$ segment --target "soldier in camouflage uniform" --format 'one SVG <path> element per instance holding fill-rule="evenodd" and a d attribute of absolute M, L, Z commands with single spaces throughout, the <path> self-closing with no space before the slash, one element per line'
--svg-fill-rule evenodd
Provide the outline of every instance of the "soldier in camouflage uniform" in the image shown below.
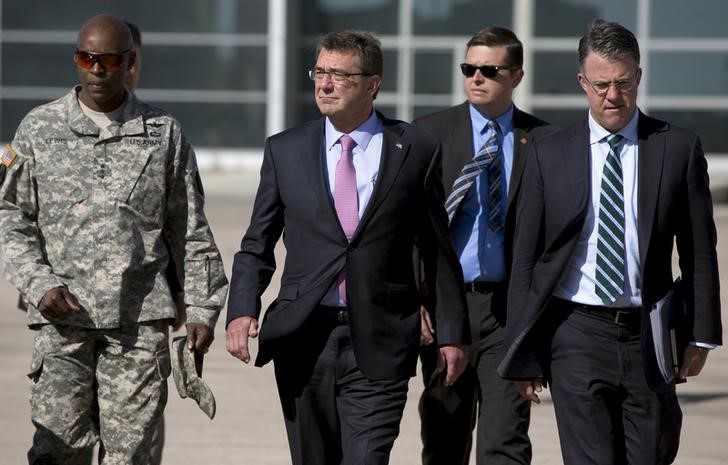
<path fill-rule="evenodd" d="M 134 59 L 131 35 L 123 21 L 105 14 L 90 19 L 79 32 L 75 60 L 81 84 L 60 99 L 32 110 L 21 123 L 2 160 L 8 174 L 0 190 L 0 234 L 7 278 L 29 299 L 28 325 L 36 331 L 30 378 L 34 381 L 31 393 L 32 420 L 36 427 L 29 463 L 78 464 L 87 459 L 89 450 L 99 439 L 101 464 L 148 464 L 151 435 L 167 400 L 166 379 L 170 371 L 167 326 L 176 313 L 164 271 L 170 258 L 175 262 L 187 309 L 188 348 L 206 353 L 228 288 L 222 262 L 203 211 L 204 198 L 194 153 L 173 116 L 138 100 L 124 89 L 124 75 Z M 98 421 L 94 412 L 94 398 L 98 399 Z"/>

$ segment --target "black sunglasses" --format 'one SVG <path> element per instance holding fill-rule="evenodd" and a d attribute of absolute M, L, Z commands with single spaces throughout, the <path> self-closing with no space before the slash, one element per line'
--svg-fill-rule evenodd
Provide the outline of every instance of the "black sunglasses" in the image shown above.
<path fill-rule="evenodd" d="M 118 53 L 97 53 L 80 50 L 76 50 L 74 54 L 75 62 L 81 67 L 85 69 L 91 69 L 97 63 L 107 72 L 111 72 L 116 70 L 123 64 L 125 55 L 132 50 L 128 49 Z"/>
<path fill-rule="evenodd" d="M 478 69 L 484 77 L 489 78 L 493 78 L 497 75 L 499 70 L 511 70 L 515 68 L 514 66 L 504 65 L 500 66 L 488 65 L 477 66 L 467 63 L 461 63 L 460 68 L 464 76 L 469 77 L 473 76 Z"/>

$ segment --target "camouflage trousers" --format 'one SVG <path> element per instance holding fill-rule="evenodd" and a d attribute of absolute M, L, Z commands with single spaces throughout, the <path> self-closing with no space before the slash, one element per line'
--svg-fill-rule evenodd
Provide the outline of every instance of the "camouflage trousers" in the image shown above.
<path fill-rule="evenodd" d="M 150 461 L 150 452 L 153 435 L 167 401 L 167 379 L 171 370 L 168 342 L 168 321 L 161 320 L 133 325 L 112 330 L 98 330 L 56 325 L 43 325 L 35 336 L 33 356 L 30 376 L 34 383 L 31 389 L 31 416 L 36 429 L 32 447 L 28 453 L 29 464 L 89 465 L 94 445 L 99 442 L 99 463 L 103 465 L 147 465 Z"/>

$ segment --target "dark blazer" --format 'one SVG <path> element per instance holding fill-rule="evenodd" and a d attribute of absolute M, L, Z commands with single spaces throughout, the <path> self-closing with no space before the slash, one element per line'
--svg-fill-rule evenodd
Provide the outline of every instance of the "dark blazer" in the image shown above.
<path fill-rule="evenodd" d="M 442 189 L 439 145 L 435 139 L 409 124 L 379 116 L 383 121 L 383 142 L 380 168 L 374 191 L 352 240 L 348 243 L 339 223 L 325 175 L 323 118 L 272 136 L 266 142 L 260 182 L 249 227 L 234 260 L 227 321 L 243 316 L 258 318 L 261 310 L 260 296 L 269 283 L 275 267 L 274 248 L 283 230 L 286 256 L 279 295 L 266 312 L 261 330 L 257 365 L 264 365 L 280 351 L 299 350 L 286 344 L 310 316 L 346 265 L 347 301 L 352 342 L 357 363 L 365 376 L 378 379 L 402 379 L 414 375 L 420 339 L 420 299 L 411 259 L 414 242 L 423 244 L 426 264 L 432 277 L 429 287 L 436 290 L 436 316 L 441 343 L 469 343 L 469 335 L 460 266 L 449 241 Z"/>
<path fill-rule="evenodd" d="M 720 345 L 722 337 L 715 227 L 713 219 L 706 160 L 698 137 L 693 133 L 640 113 L 638 124 L 638 234 L 643 306 L 642 345 L 644 363 L 648 384 L 656 389 L 660 383 L 651 337 L 648 312 L 653 304 L 667 294 L 672 284 L 672 258 L 673 242 L 677 245 L 681 275 L 685 283 L 686 301 L 693 340 Z M 503 377 L 514 379 L 530 379 L 544 376 L 545 369 L 538 356 L 539 335 L 549 337 L 545 327 L 551 321 L 544 311 L 555 287 L 564 274 L 585 221 L 591 196 L 591 178 L 587 118 L 577 124 L 538 141 L 532 148 L 525 172 L 517 215 L 512 274 L 509 290 L 508 317 L 503 357 L 498 370 Z"/>
<path fill-rule="evenodd" d="M 415 119 L 414 124 L 440 139 L 443 155 L 442 159 L 443 181 L 446 197 L 450 194 L 454 183 L 464 165 L 471 161 L 476 150 L 473 146 L 472 125 L 468 101 L 456 106 Z M 505 245 L 506 271 L 510 268 L 513 234 L 515 226 L 516 203 L 529 148 L 536 139 L 557 131 L 556 127 L 514 107 L 513 118 L 513 141 L 514 147 L 513 162 L 506 207 L 505 228 Z"/>

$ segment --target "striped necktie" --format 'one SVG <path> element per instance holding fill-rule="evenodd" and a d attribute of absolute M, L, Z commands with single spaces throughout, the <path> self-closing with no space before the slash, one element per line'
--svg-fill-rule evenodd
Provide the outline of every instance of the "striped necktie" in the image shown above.
<path fill-rule="evenodd" d="M 625 276 L 625 225 L 622 169 L 618 145 L 624 138 L 620 135 L 611 135 L 606 138 L 609 148 L 602 175 L 598 218 L 596 272 L 595 279 L 595 291 L 605 304 L 612 304 L 624 292 Z"/>
<path fill-rule="evenodd" d="M 463 166 L 459 175 L 454 182 L 452 191 L 446 200 L 445 206 L 450 224 L 458 208 L 478 175 L 487 167 L 489 183 L 489 227 L 496 232 L 500 231 L 503 225 L 501 210 L 503 176 L 502 175 L 499 138 L 499 125 L 492 120 L 487 123 L 486 127 L 491 130 L 491 135 L 472 160 Z"/>

